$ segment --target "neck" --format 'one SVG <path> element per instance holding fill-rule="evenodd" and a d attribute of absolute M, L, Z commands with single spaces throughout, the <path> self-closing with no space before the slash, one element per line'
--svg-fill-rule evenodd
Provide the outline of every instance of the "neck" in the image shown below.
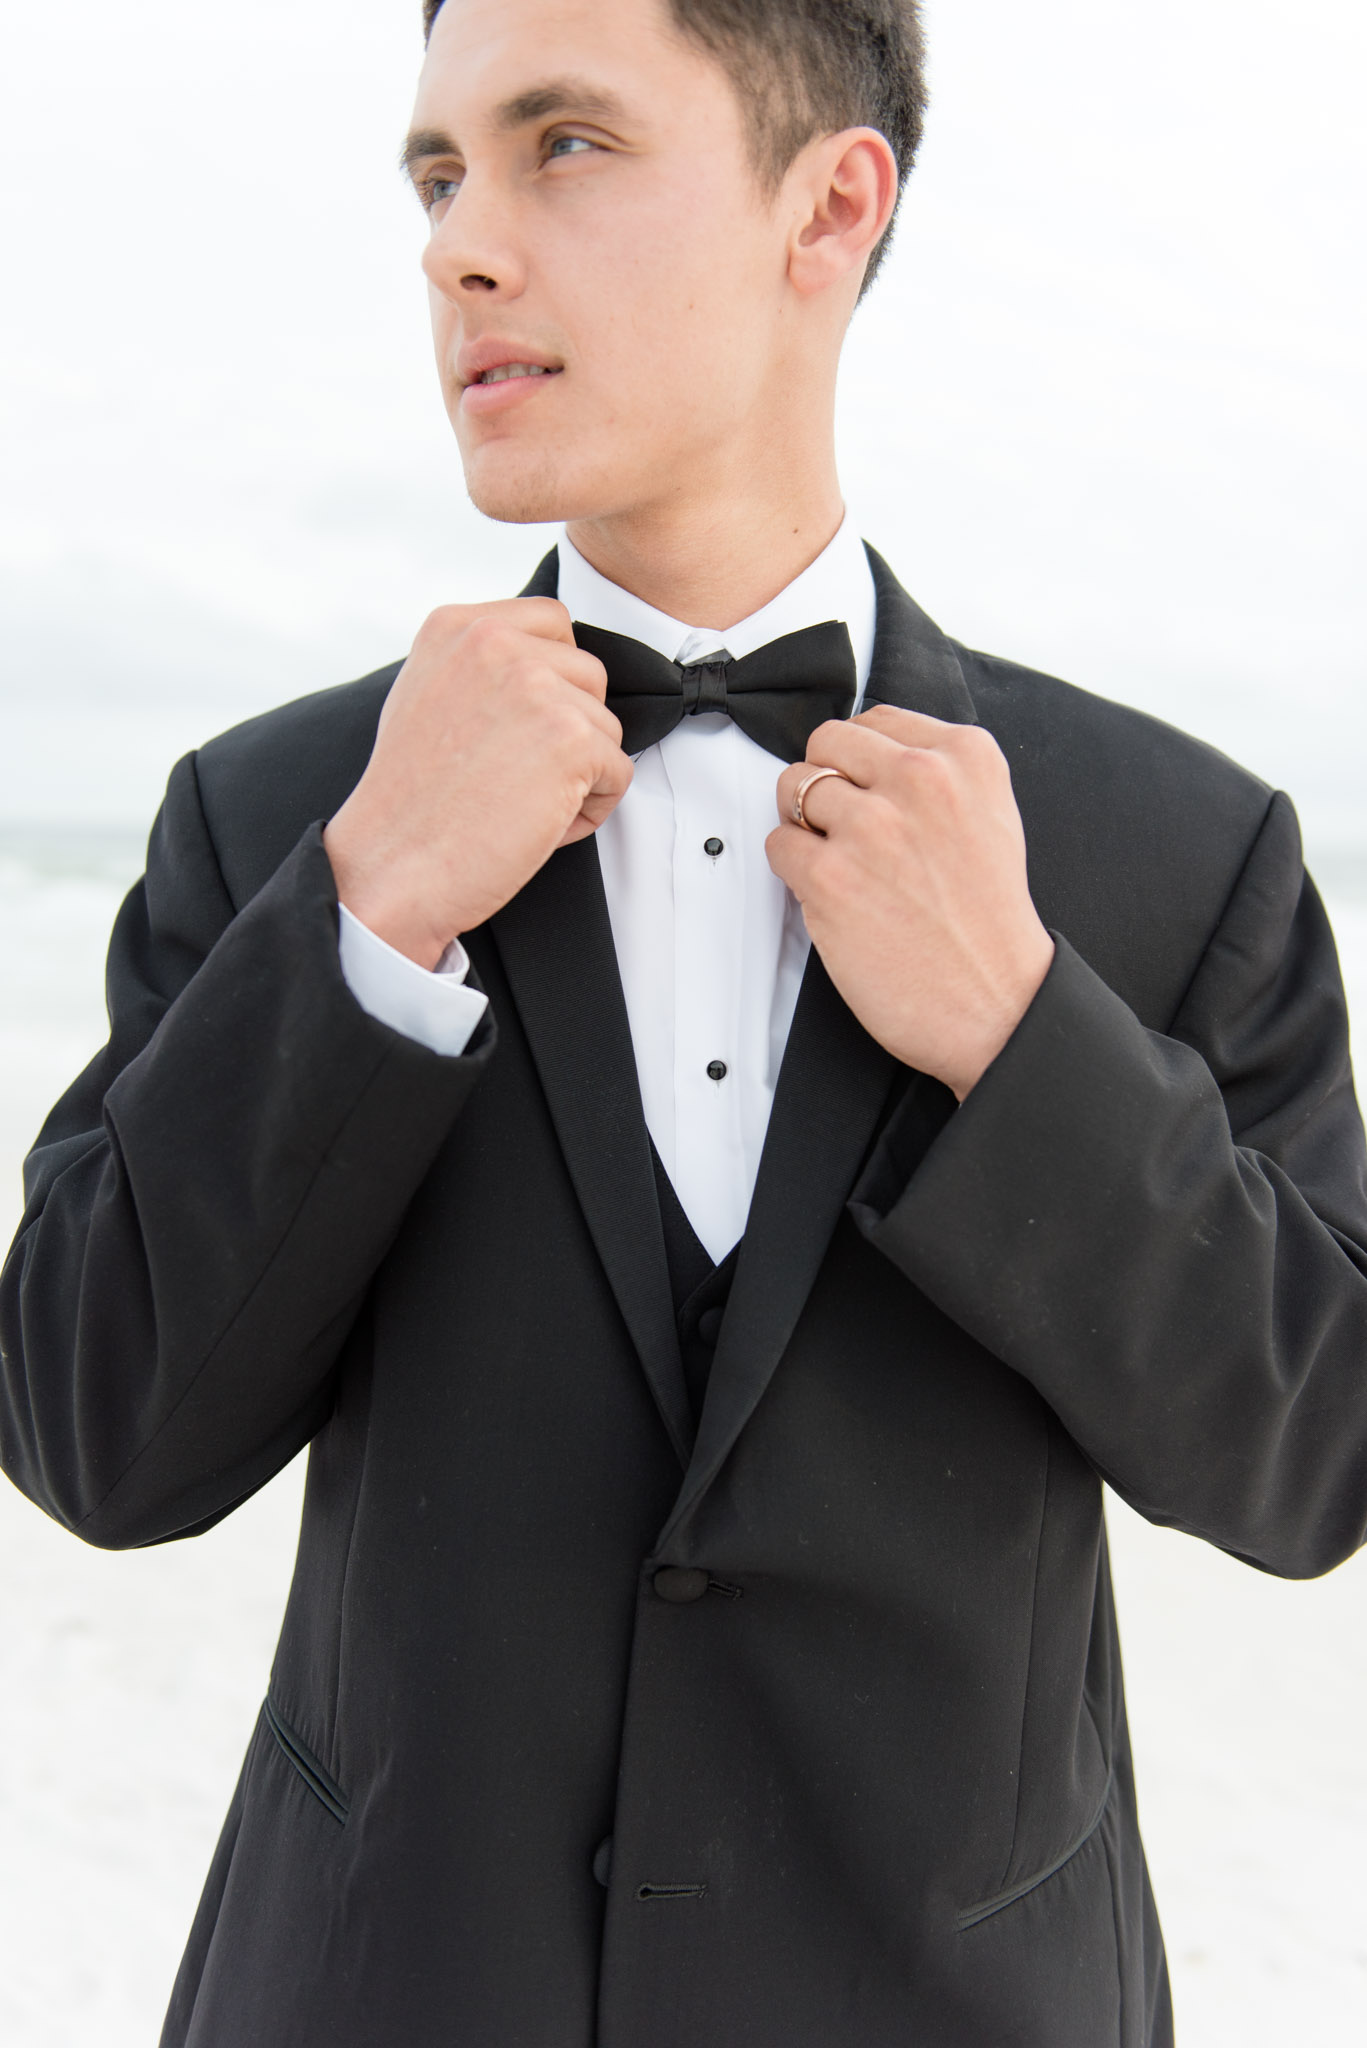
<path fill-rule="evenodd" d="M 676 620 L 708 629 L 725 630 L 769 603 L 823 551 L 840 527 L 844 509 L 832 454 L 796 491 L 773 490 L 773 479 L 756 478 L 754 487 L 701 494 L 686 501 L 654 505 L 619 514 L 570 522 L 565 529 L 577 549 L 600 574 Z"/>

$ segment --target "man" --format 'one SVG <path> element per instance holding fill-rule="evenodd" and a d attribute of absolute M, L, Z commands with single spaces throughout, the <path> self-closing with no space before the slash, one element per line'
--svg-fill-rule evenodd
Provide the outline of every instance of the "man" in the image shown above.
<path fill-rule="evenodd" d="M 111 1041 L 44 1128 L 2 1297 L 5 1468 L 38 1502 L 93 1543 L 138 1546 L 210 1526 L 310 1443 L 300 1555 L 271 1683 L 174 1992 L 163 2041 L 177 2048 L 361 2048 L 379 2042 L 551 2048 L 1090 2048 L 1171 2040 L 1165 1969 L 1138 1833 L 1101 1511 L 1102 1475 L 1143 1511 L 1289 1576 L 1321 1572 L 1362 1544 L 1367 1506 L 1367 1182 L 1334 952 L 1285 799 L 1170 729 L 947 640 L 844 524 L 830 425 L 841 336 L 886 235 L 921 130 L 921 45 L 911 1 L 435 0 L 407 161 L 425 209 L 437 361 L 475 502 L 502 520 L 564 519 L 567 538 L 518 599 L 435 614 L 403 665 L 252 722 L 179 765 L 111 948 Z"/>

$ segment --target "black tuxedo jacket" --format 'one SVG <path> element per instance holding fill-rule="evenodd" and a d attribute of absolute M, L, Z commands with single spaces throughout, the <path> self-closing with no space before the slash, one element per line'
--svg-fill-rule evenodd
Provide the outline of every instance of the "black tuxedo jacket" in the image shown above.
<path fill-rule="evenodd" d="M 111 1042 L 54 1111 L 30 1160 L 26 1217 L 3 1277 L 3 1453 L 13 1480 L 89 1542 L 136 1547 L 204 1529 L 311 1445 L 298 1564 L 272 1675 L 166 2020 L 167 2048 L 1132 2048 L 1170 2038 L 1164 1965 L 1139 1842 L 1102 1522 L 1102 1476 L 1141 1511 L 1287 1576 L 1321 1573 L 1363 1542 L 1367 1503 L 1367 1196 L 1338 965 L 1287 802 L 1210 750 L 1147 718 L 946 640 L 874 557 L 879 616 L 870 695 L 991 728 L 1009 759 L 1055 965 L 1012 1041 L 963 1105 L 872 1043 L 810 959 L 697 1429 L 687 1396 L 646 1133 L 593 842 L 562 851 L 467 945 L 491 1008 L 463 1057 L 440 1058 L 363 1013 L 338 970 L 335 892 L 319 829 L 361 775 L 393 669 L 255 719 L 180 763 L 111 945 Z"/>

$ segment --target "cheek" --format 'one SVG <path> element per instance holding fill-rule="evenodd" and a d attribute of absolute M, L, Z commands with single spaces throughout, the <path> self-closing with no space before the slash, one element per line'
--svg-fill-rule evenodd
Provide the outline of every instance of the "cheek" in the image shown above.
<path fill-rule="evenodd" d="M 755 304 L 754 271 L 773 252 L 756 250 L 742 223 L 720 232 L 714 220 L 715 201 L 703 190 L 689 209 L 641 207 L 595 236 L 579 240 L 572 263 L 558 250 L 545 250 L 551 304 L 573 307 L 567 322 L 586 383 L 619 414 L 659 413 L 666 407 L 724 418 L 747 383 L 747 366 L 753 366 L 764 350 L 763 309 Z"/>
<path fill-rule="evenodd" d="M 443 389 L 447 388 L 454 376 L 453 361 L 459 340 L 455 310 L 450 301 L 435 285 L 429 282 L 427 288 L 429 315 L 437 365 Z"/>

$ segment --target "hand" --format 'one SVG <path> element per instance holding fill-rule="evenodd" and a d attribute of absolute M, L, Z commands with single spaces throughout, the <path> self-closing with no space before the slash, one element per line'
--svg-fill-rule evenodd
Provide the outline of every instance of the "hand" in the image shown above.
<path fill-rule="evenodd" d="M 962 1101 L 1012 1035 L 1048 971 L 1054 948 L 1028 893 L 1024 836 L 1005 759 L 992 737 L 979 727 L 950 724 L 897 707 L 875 706 L 854 720 L 826 722 L 811 735 L 805 762 L 786 768 L 777 785 L 781 823 L 765 843 L 771 868 L 799 898 L 810 937 L 836 987 L 869 1033 L 900 1060 L 945 1082 Z M 804 797 L 804 813 L 815 833 L 791 823 L 793 795 L 803 778 L 819 765 L 840 769 L 849 779 L 823 778 Z"/>
<path fill-rule="evenodd" d="M 575 646 L 567 608 L 552 598 L 520 598 L 489 605 L 444 607 L 427 618 L 385 702 L 369 767 L 323 833 L 341 901 L 376 934 L 423 966 L 435 966 L 449 942 L 501 909 L 558 848 L 591 834 L 621 799 L 632 779 L 632 764 L 621 748 L 621 723 L 605 708 L 606 672 L 600 660 Z"/>

